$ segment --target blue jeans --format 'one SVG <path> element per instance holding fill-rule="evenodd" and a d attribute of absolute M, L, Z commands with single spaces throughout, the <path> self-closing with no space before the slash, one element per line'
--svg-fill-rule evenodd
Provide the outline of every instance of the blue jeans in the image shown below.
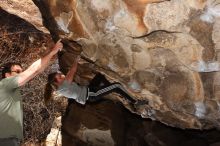
<path fill-rule="evenodd" d="M 20 146 L 20 141 L 16 138 L 0 138 L 0 146 Z"/>

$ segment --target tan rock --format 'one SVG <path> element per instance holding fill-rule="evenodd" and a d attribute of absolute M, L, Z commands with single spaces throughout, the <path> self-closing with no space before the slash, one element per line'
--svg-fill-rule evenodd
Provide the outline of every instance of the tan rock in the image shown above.
<path fill-rule="evenodd" d="M 85 0 L 47 0 L 43 1 L 33 0 L 39 8 L 45 21 L 46 26 L 55 39 L 61 38 L 68 40 L 65 45 L 65 51 L 59 57 L 62 71 L 66 72 L 69 66 L 81 49 L 83 50 L 81 55 L 89 61 L 89 65 L 85 63 L 80 70 L 83 77 L 83 70 L 95 70 L 104 73 L 108 79 L 121 82 L 127 89 L 132 90 L 131 94 L 135 95 L 136 99 L 141 99 L 149 101 L 149 104 L 141 106 L 137 111 L 129 109 L 133 112 L 140 115 L 145 118 L 149 118 L 158 120 L 169 125 L 184 128 L 207 129 L 214 127 L 219 127 L 219 117 L 220 80 L 218 71 L 220 71 L 219 57 L 219 9 L 218 0 L 173 0 L 169 1 L 151 0 L 104 0 L 93 0 L 89 1 Z"/>
<path fill-rule="evenodd" d="M 215 48 L 218 48 L 218 11 L 213 1 L 181 0 L 161 1 L 139 0 L 135 1 L 127 0 L 118 0 L 108 1 L 94 0 L 90 1 L 80 0 L 68 0 L 60 1 L 52 1 L 38 2 L 38 7 L 47 6 L 58 27 L 56 28 L 48 27 L 49 30 L 54 33 L 56 37 L 66 38 L 70 40 L 74 40 L 82 46 L 84 58 L 85 57 L 93 61 L 98 70 L 106 74 L 108 78 L 122 83 L 129 89 L 134 91 L 137 99 L 141 99 L 148 100 L 150 104 L 140 107 L 138 111 L 132 111 L 144 117 L 158 120 L 169 125 L 184 128 L 194 128 L 198 129 L 214 127 L 220 127 L 216 123 L 219 119 L 218 101 L 219 97 L 218 84 L 218 77 L 217 73 L 208 73 L 220 70 L 220 65 L 215 59 L 216 53 Z M 210 7 L 217 13 L 211 13 L 213 20 L 211 24 L 203 19 L 203 14 L 209 13 Z M 48 14 L 42 13 L 46 21 L 50 23 Z M 215 112 L 215 117 L 211 113 Z"/>
<path fill-rule="evenodd" d="M 33 2 L 32 0 L 1 0 L 0 7 L 10 13 L 18 16 L 24 19 L 28 22 L 32 24 L 40 30 L 46 33 L 49 33 L 47 29 L 44 26 L 42 22 L 42 19 L 41 14 L 39 10 Z"/>

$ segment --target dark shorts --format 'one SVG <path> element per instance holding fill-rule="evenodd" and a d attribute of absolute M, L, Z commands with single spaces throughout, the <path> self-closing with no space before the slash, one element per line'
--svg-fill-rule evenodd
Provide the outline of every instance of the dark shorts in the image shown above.
<path fill-rule="evenodd" d="M 20 141 L 16 138 L 0 138 L 0 146 L 20 146 Z"/>

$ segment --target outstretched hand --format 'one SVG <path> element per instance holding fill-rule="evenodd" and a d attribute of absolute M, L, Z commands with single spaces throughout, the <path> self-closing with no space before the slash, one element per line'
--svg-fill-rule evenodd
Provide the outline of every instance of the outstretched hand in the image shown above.
<path fill-rule="evenodd" d="M 54 56 L 57 52 L 62 50 L 63 46 L 62 42 L 61 44 L 61 40 L 62 39 L 58 40 L 54 46 L 51 51 L 51 52 Z"/>
<path fill-rule="evenodd" d="M 81 57 L 82 56 L 78 55 L 75 60 L 75 62 L 79 63 L 78 62 L 80 61 Z"/>

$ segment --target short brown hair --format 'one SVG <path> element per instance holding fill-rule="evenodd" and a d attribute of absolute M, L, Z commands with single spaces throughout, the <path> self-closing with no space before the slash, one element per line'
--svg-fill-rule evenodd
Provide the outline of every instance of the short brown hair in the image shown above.
<path fill-rule="evenodd" d="M 10 62 L 6 63 L 6 64 L 2 66 L 2 78 L 5 78 L 5 74 L 8 73 L 12 72 L 11 71 L 11 68 L 16 65 L 20 65 L 18 66 L 22 67 L 20 63 L 16 62 Z"/>

